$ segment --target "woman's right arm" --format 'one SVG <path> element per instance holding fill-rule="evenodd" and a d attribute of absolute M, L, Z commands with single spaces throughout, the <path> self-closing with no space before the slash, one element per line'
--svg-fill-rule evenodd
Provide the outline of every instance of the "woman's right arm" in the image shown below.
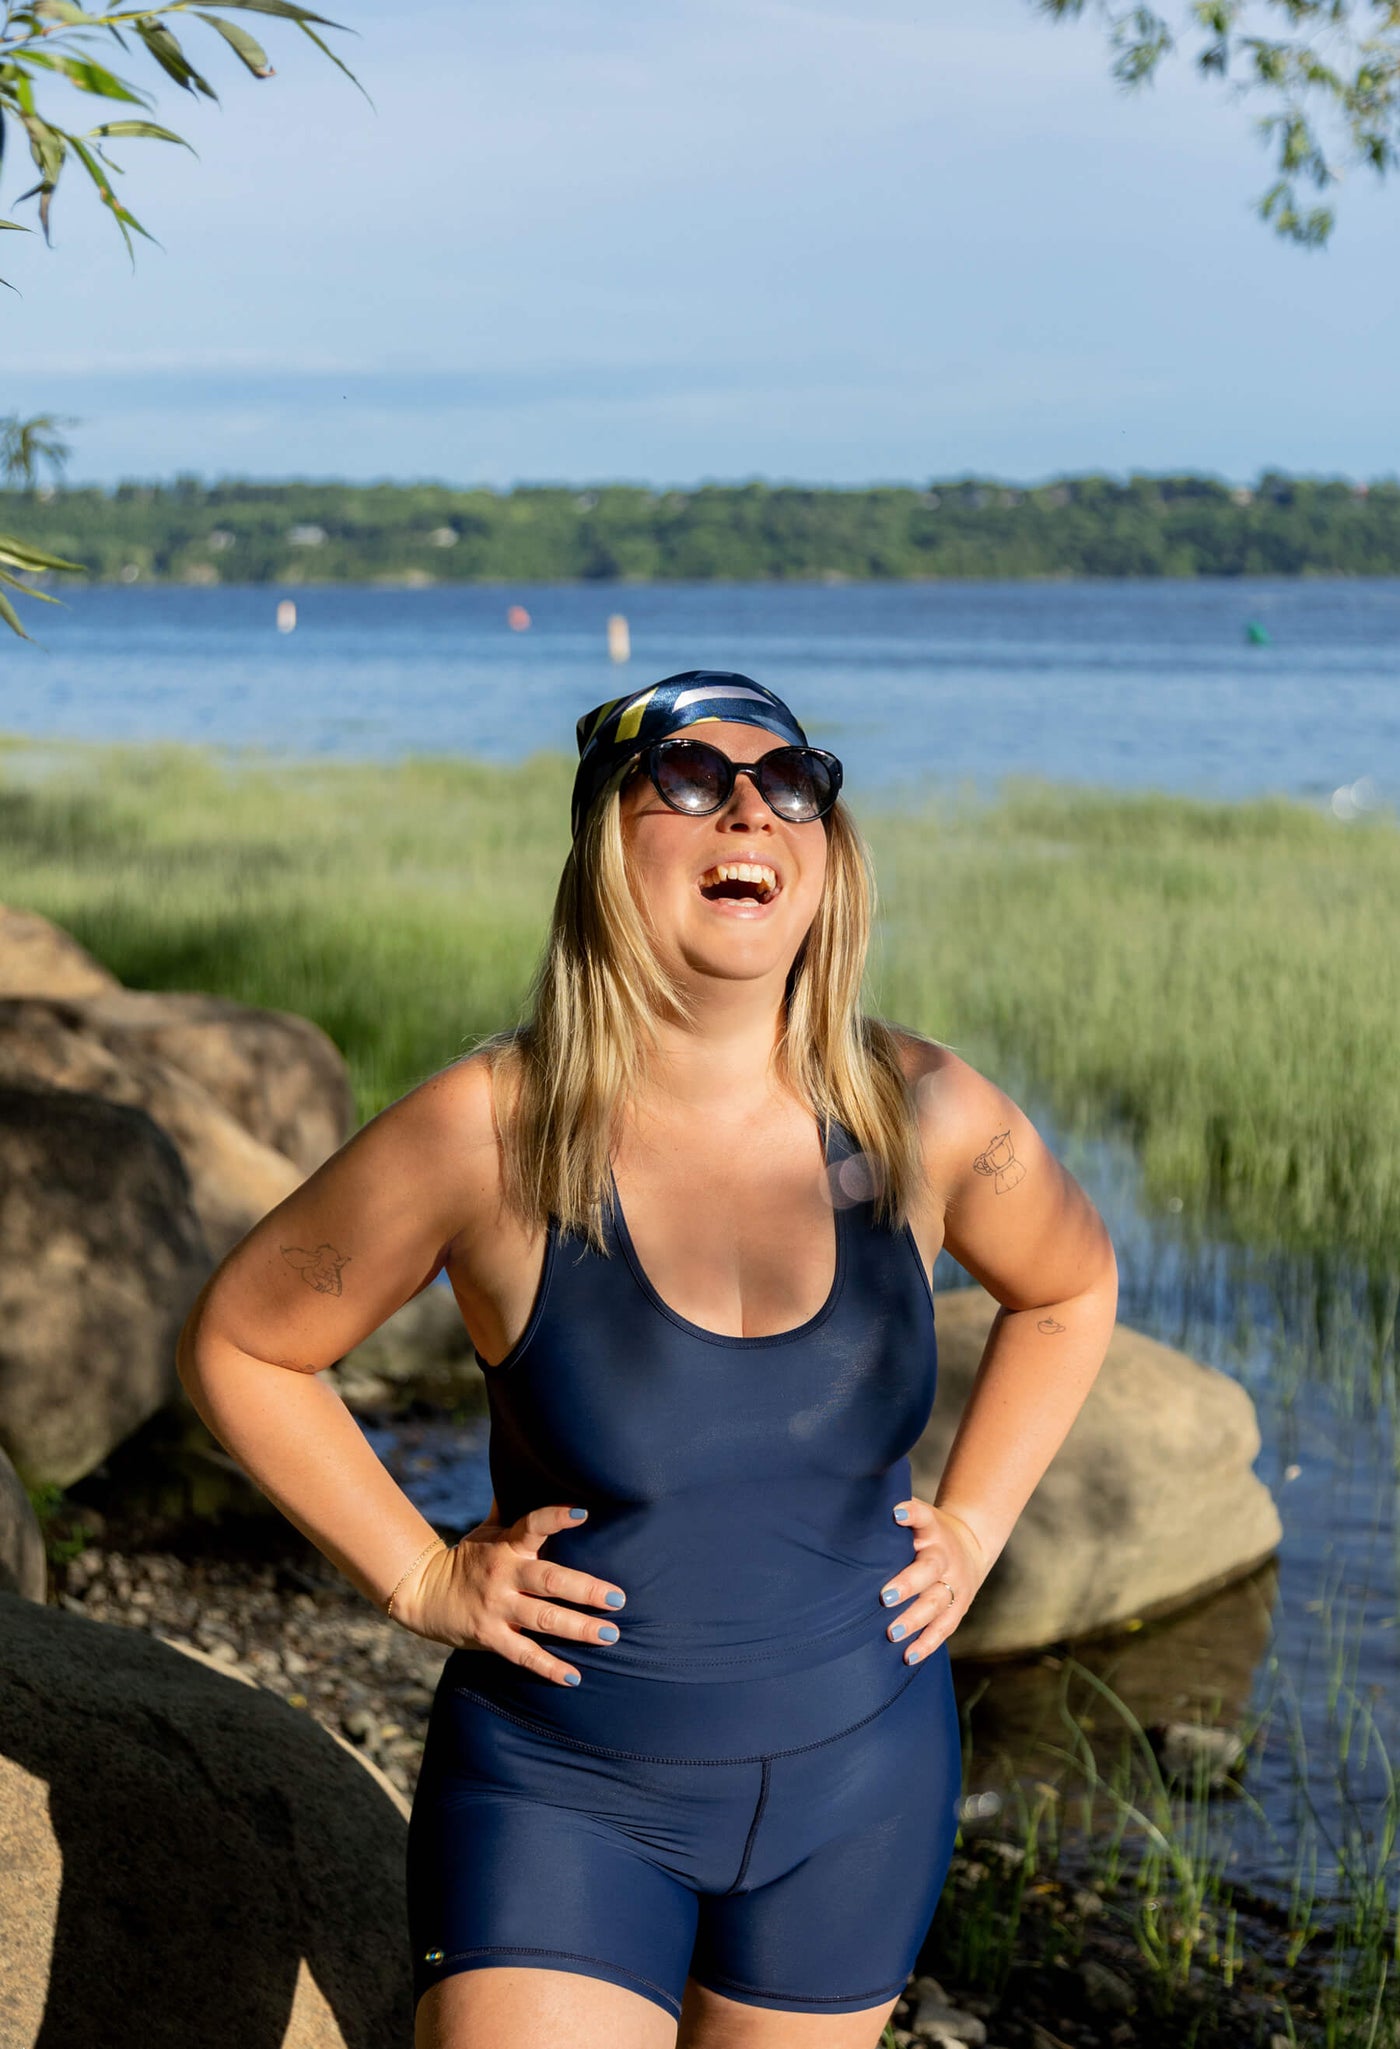
<path fill-rule="evenodd" d="M 560 1602 L 605 1607 L 612 1586 L 539 1557 L 549 1535 L 571 1525 L 570 1503 L 541 1506 L 511 1526 L 490 1518 L 450 1551 L 435 1548 L 436 1532 L 387 1471 L 337 1392 L 317 1375 L 349 1352 L 432 1279 L 455 1244 L 478 1245 L 501 1223 L 499 1160 L 484 1059 L 471 1059 L 438 1074 L 372 1120 L 235 1246 L 202 1291 L 180 1336 L 179 1379 L 207 1426 L 282 1513 L 382 1610 L 392 1592 L 397 1619 L 439 1642 L 488 1648 L 564 1684 L 573 1670 L 523 1631 L 597 1640 L 603 1623 Z"/>

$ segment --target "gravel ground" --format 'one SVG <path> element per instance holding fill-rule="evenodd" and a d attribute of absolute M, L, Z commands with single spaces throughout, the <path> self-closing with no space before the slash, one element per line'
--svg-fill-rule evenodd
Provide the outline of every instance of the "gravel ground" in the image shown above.
<path fill-rule="evenodd" d="M 221 1536 L 216 1549 L 190 1535 L 145 1545 L 105 1520 L 100 1537 L 52 1575 L 51 1601 L 91 1619 L 142 1629 L 176 1645 L 193 1645 L 306 1712 L 365 1751 L 410 1800 L 418 1775 L 432 1695 L 449 1649 L 425 1641 L 381 1614 L 295 1532 L 256 1531 L 248 1548 L 231 1549 Z"/>

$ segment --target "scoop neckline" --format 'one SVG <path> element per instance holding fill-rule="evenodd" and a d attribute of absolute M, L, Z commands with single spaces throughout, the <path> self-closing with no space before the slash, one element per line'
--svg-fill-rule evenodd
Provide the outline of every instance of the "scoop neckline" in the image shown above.
<path fill-rule="evenodd" d="M 835 1266 L 827 1297 L 813 1315 L 797 1326 L 779 1332 L 755 1336 L 736 1336 L 715 1332 L 690 1320 L 666 1302 L 655 1288 L 642 1263 L 628 1225 L 610 1160 L 609 1173 L 613 1205 L 612 1216 L 627 1263 L 642 1294 L 663 1317 L 688 1335 L 714 1346 L 738 1349 L 770 1347 L 798 1341 L 825 1323 L 834 1311 L 843 1291 L 847 1262 L 847 1206 L 833 1203 L 835 1234 Z M 830 1143 L 824 1141 L 823 1150 L 827 1167 L 831 1165 Z"/>

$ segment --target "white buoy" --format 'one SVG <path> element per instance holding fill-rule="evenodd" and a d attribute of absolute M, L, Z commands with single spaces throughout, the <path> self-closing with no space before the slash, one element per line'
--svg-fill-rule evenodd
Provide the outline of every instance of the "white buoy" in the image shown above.
<path fill-rule="evenodd" d="M 297 609 L 294 601 L 286 598 L 278 602 L 276 610 L 276 626 L 279 633 L 288 634 L 295 630 L 297 623 Z"/>
<path fill-rule="evenodd" d="M 611 660 L 616 663 L 624 663 L 630 659 L 630 633 L 627 619 L 623 614 L 609 615 L 607 622 L 607 648 Z"/>

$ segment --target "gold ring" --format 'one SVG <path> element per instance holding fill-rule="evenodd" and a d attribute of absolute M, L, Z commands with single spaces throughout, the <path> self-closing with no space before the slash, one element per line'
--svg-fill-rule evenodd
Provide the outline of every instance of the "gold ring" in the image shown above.
<path fill-rule="evenodd" d="M 942 1584 L 947 1587 L 950 1595 L 950 1606 L 956 1602 L 957 1596 L 955 1591 L 949 1582 L 940 1579 L 934 1582 L 936 1584 Z"/>

